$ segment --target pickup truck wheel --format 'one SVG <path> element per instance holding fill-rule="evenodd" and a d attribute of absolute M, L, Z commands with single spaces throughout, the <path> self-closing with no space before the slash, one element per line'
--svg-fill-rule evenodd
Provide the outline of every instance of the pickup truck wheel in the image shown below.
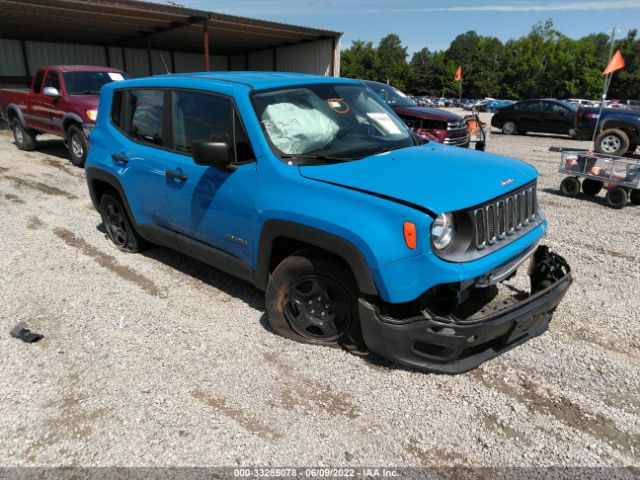
<path fill-rule="evenodd" d="M 502 130 L 503 134 L 508 135 L 513 135 L 517 133 L 518 131 L 517 126 L 515 122 L 511 120 L 508 120 L 504 122 L 502 126 Z"/>
<path fill-rule="evenodd" d="M 33 151 L 36 147 L 36 136 L 30 131 L 23 126 L 17 118 L 12 121 L 12 129 L 14 137 L 14 141 L 18 149 L 26 151 Z"/>
<path fill-rule="evenodd" d="M 580 181 L 575 177 L 566 177 L 561 181 L 560 189 L 561 193 L 567 196 L 574 197 L 580 192 Z"/>
<path fill-rule="evenodd" d="M 595 196 L 600 192 L 603 187 L 603 183 L 599 181 L 587 178 L 583 180 L 582 185 L 582 190 L 585 195 L 590 196 Z"/>
<path fill-rule="evenodd" d="M 357 306 L 358 290 L 352 275 L 348 269 L 336 262 L 313 253 L 302 252 L 290 256 L 283 260 L 274 271 L 269 281 L 266 292 L 266 308 L 270 325 L 277 334 L 299 342 L 331 346 L 342 346 L 352 351 L 358 351 L 363 344 L 359 323 Z"/>
<path fill-rule="evenodd" d="M 628 203 L 629 197 L 627 192 L 623 187 L 617 186 L 608 190 L 606 197 L 607 203 L 611 208 L 620 209 L 624 207 Z"/>
<path fill-rule="evenodd" d="M 75 125 L 71 125 L 67 131 L 67 146 L 72 164 L 79 167 L 83 167 L 85 162 L 88 148 L 88 142 L 81 128 Z"/>
<path fill-rule="evenodd" d="M 100 212 L 107 236 L 119 250 L 129 253 L 136 253 L 142 250 L 145 245 L 144 239 L 141 238 L 135 230 L 120 199 L 108 193 L 104 193 L 100 200 Z"/>
<path fill-rule="evenodd" d="M 607 129 L 602 132 L 596 137 L 595 144 L 595 152 L 615 156 L 623 156 L 629 148 L 629 139 L 625 132 L 619 129 Z"/>

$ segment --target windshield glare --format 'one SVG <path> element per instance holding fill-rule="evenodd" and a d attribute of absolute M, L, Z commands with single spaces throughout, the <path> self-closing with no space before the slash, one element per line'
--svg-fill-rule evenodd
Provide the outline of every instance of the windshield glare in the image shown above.
<path fill-rule="evenodd" d="M 383 85 L 371 82 L 366 82 L 369 87 L 387 103 L 392 106 L 409 107 L 418 106 L 417 103 L 402 92 L 388 85 Z"/>
<path fill-rule="evenodd" d="M 86 71 L 75 71 L 71 72 L 63 72 L 66 90 L 68 95 L 98 95 L 101 87 L 105 84 L 115 81 L 123 80 L 127 77 L 122 73 L 116 72 Z"/>
<path fill-rule="evenodd" d="M 297 155 L 331 157 L 338 157 L 342 160 L 353 159 L 393 149 L 416 145 L 413 136 L 403 122 L 375 95 L 361 85 L 340 84 L 308 85 L 253 94 L 253 102 L 256 113 L 265 134 L 279 155 L 293 156 Z"/>

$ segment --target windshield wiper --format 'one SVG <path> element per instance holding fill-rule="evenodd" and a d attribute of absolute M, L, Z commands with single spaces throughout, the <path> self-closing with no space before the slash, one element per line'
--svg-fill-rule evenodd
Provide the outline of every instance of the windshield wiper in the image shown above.
<path fill-rule="evenodd" d="M 356 159 L 353 157 L 339 157 L 327 155 L 319 154 L 283 154 L 280 158 L 287 159 L 293 159 L 310 160 L 319 161 L 325 163 L 339 163 L 346 162 Z"/>

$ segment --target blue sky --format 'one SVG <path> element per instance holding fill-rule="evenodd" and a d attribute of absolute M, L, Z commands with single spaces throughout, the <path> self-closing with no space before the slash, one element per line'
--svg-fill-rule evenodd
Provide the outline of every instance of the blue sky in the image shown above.
<path fill-rule="evenodd" d="M 345 32 L 342 48 L 348 47 L 355 38 L 377 43 L 379 39 L 389 33 L 397 33 L 411 53 L 425 46 L 432 50 L 444 49 L 457 34 L 472 30 L 482 35 L 492 35 L 504 40 L 526 34 L 535 23 L 551 18 L 558 29 L 570 37 L 577 38 L 590 33 L 610 31 L 614 24 L 620 31 L 619 36 L 624 36 L 630 28 L 640 28 L 640 0 L 439 0 L 204 0 L 176 0 L 187 7 L 316 27 Z M 154 0 L 158 3 L 166 3 L 166 0 Z"/>

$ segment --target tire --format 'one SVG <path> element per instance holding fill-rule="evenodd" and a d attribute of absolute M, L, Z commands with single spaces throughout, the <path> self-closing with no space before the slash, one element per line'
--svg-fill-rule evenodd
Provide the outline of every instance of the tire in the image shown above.
<path fill-rule="evenodd" d="M 629 197 L 632 204 L 636 206 L 640 205 L 640 190 L 636 189 L 631 191 Z"/>
<path fill-rule="evenodd" d="M 506 135 L 513 135 L 517 133 L 518 132 L 517 128 L 517 124 L 513 121 L 512 120 L 508 120 L 503 123 L 502 128 L 502 133 Z"/>
<path fill-rule="evenodd" d="M 629 197 L 627 192 L 623 187 L 617 186 L 608 190 L 606 197 L 607 203 L 611 208 L 620 209 L 624 207 L 628 203 Z"/>
<path fill-rule="evenodd" d="M 25 128 L 19 120 L 20 119 L 15 118 L 12 122 L 12 130 L 14 138 L 14 142 L 18 149 L 25 151 L 33 151 L 36 147 L 36 135 L 30 130 Z"/>
<path fill-rule="evenodd" d="M 580 181 L 575 177 L 566 177 L 561 181 L 560 189 L 561 193 L 567 196 L 574 197 L 580 192 Z"/>
<path fill-rule="evenodd" d="M 100 212 L 107 236 L 116 247 L 122 251 L 129 253 L 138 253 L 146 247 L 146 242 L 135 230 L 123 205 L 119 197 L 114 193 L 104 193 L 100 200 Z"/>
<path fill-rule="evenodd" d="M 596 196 L 600 192 L 603 187 L 603 183 L 599 181 L 590 179 L 583 179 L 582 186 L 582 190 L 585 195 L 590 196 Z"/>
<path fill-rule="evenodd" d="M 72 164 L 78 167 L 83 167 L 85 162 L 88 149 L 88 143 L 83 131 L 77 125 L 73 125 L 68 128 L 66 133 L 67 147 Z"/>
<path fill-rule="evenodd" d="M 619 129 L 606 129 L 599 134 L 598 134 L 595 141 L 595 152 L 615 156 L 623 156 L 629 148 L 629 139 L 625 132 Z"/>
<path fill-rule="evenodd" d="M 276 334 L 299 342 L 333 347 L 340 346 L 355 352 L 364 350 L 358 315 L 357 301 L 359 294 L 353 275 L 348 268 L 333 260 L 310 250 L 296 253 L 284 259 L 276 268 L 270 278 L 266 291 L 266 309 L 270 325 Z"/>

